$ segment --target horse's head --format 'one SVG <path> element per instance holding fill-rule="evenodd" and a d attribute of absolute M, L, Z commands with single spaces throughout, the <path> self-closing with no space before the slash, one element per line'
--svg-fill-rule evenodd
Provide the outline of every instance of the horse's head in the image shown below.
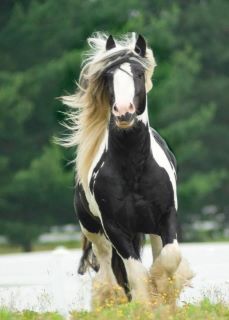
<path fill-rule="evenodd" d="M 146 43 L 143 37 L 139 35 L 135 45 L 134 52 L 125 52 L 111 63 L 110 63 L 104 73 L 104 78 L 106 85 L 111 112 L 111 118 L 117 127 L 125 129 L 133 126 L 137 120 L 137 116 L 141 115 L 144 112 L 146 104 L 145 69 L 137 57 L 144 58 L 146 53 Z M 106 43 L 106 50 L 113 50 L 116 46 L 115 42 L 112 36 L 109 36 Z"/>

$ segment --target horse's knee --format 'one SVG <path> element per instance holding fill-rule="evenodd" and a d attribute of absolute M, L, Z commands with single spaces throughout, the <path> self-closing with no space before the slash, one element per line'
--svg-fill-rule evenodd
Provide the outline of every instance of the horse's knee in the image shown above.
<path fill-rule="evenodd" d="M 182 258 L 180 249 L 176 240 L 173 240 L 175 241 L 171 244 L 168 244 L 164 246 L 158 258 L 161 264 L 165 269 L 168 273 L 173 274 L 177 269 L 181 261 L 181 257 Z"/>
<path fill-rule="evenodd" d="M 182 256 L 181 252 L 176 240 L 172 244 L 168 244 L 164 246 L 160 254 L 152 266 L 150 272 L 150 282 L 152 286 L 152 292 L 159 295 L 163 298 L 162 301 L 163 302 L 171 304 L 175 304 L 178 297 L 183 288 L 187 285 L 193 276 L 193 274 L 188 264 Z"/>

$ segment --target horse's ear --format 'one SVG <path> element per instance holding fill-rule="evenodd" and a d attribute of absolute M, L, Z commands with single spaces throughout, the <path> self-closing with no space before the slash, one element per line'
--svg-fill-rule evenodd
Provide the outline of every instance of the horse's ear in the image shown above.
<path fill-rule="evenodd" d="M 145 57 L 146 51 L 146 42 L 143 36 L 139 34 L 138 38 L 136 42 L 135 49 L 134 49 L 136 53 L 138 53 L 141 57 Z"/>
<path fill-rule="evenodd" d="M 112 35 L 109 35 L 109 36 L 106 43 L 106 50 L 109 50 L 115 48 L 116 46 L 114 39 L 113 39 Z"/>

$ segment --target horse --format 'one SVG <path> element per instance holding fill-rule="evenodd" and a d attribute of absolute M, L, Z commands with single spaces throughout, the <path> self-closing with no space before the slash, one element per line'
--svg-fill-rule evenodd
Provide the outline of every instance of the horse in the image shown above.
<path fill-rule="evenodd" d="M 152 87 L 152 77 L 156 63 L 152 50 L 148 47 L 144 37 L 135 33 L 129 34 L 119 39 L 100 33 L 96 33 L 87 39 L 90 47 L 84 59 L 76 93 L 62 98 L 64 103 L 69 107 L 67 128 L 72 132 L 63 139 L 62 144 L 68 147 L 77 146 L 77 155 L 75 160 L 76 172 L 75 205 L 82 232 L 87 240 L 79 271 L 82 275 L 86 270 L 85 261 L 93 250 L 92 255 L 94 268 L 97 272 L 92 285 L 92 306 L 102 306 L 110 297 L 128 301 L 133 300 L 150 303 L 157 297 L 163 297 L 165 303 L 174 303 L 182 290 L 189 282 L 193 275 L 188 263 L 183 257 L 177 239 L 177 211 L 178 207 L 177 192 L 176 159 L 164 140 L 155 129 L 151 128 L 149 122 L 147 96 Z M 152 267 L 148 271 L 140 260 L 144 235 L 149 235 L 152 247 L 153 261 Z"/>

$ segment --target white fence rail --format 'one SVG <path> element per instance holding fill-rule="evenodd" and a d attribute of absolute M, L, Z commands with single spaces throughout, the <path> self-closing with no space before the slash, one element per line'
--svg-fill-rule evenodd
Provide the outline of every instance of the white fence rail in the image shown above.
<path fill-rule="evenodd" d="M 11 308 L 18 309 L 33 309 L 39 311 L 57 311 L 65 316 L 72 309 L 88 309 L 90 302 L 90 276 L 88 275 L 81 277 L 77 275 L 77 266 L 80 256 L 80 251 L 71 252 L 64 248 L 58 248 L 50 253 L 40 253 L 16 255 L 0 256 L 0 306 L 4 305 Z"/>

